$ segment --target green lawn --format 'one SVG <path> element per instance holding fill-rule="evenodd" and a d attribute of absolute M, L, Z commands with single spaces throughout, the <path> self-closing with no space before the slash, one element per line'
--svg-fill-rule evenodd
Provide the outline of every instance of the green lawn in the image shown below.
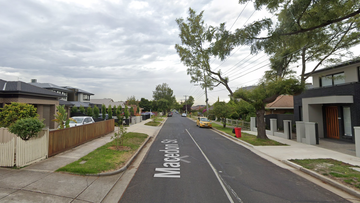
<path fill-rule="evenodd" d="M 124 137 L 123 150 L 116 150 L 114 141 L 108 143 L 103 146 L 98 148 L 92 152 L 76 161 L 61 168 L 56 171 L 61 172 L 59 171 L 71 173 L 83 175 L 88 174 L 95 174 L 103 172 L 111 171 L 119 169 L 124 166 L 145 140 L 149 136 L 145 134 L 141 133 L 128 132 Z"/>
<path fill-rule="evenodd" d="M 360 172 L 357 171 L 351 168 L 352 167 L 360 168 L 359 166 L 356 166 L 339 161 L 331 159 L 306 159 L 302 160 L 296 159 L 294 160 L 289 160 L 291 161 L 306 168 L 328 177 L 335 180 L 359 189 L 360 189 Z"/>
<path fill-rule="evenodd" d="M 146 123 L 145 124 L 145 125 L 152 126 L 159 126 L 161 122 L 157 122 L 151 121 Z"/>
<path fill-rule="evenodd" d="M 249 134 L 242 132 L 241 134 L 241 138 L 237 138 L 239 139 L 249 143 L 255 146 L 286 146 L 286 144 L 280 143 L 276 141 L 269 139 L 259 139 L 254 135 Z M 233 134 L 232 131 L 234 129 L 230 128 L 226 127 L 227 128 L 223 128 L 223 126 L 215 123 L 212 123 L 213 128 L 215 128 L 228 134 L 231 135 L 235 136 L 234 132 Z"/>

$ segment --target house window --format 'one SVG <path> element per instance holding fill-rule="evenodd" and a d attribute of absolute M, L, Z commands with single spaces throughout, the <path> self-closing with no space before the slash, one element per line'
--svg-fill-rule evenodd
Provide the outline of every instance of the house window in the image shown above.
<path fill-rule="evenodd" d="M 343 107 L 343 114 L 344 128 L 344 132 L 345 136 L 352 136 L 351 118 L 351 114 L 350 107 Z"/>
<path fill-rule="evenodd" d="M 90 99 L 90 95 L 85 95 L 84 93 L 83 98 L 83 100 L 89 101 Z"/>
<path fill-rule="evenodd" d="M 344 72 L 340 72 L 342 73 L 338 73 L 324 76 L 320 78 L 320 86 L 323 87 L 332 86 L 342 84 L 346 83 L 345 82 L 345 76 Z"/>

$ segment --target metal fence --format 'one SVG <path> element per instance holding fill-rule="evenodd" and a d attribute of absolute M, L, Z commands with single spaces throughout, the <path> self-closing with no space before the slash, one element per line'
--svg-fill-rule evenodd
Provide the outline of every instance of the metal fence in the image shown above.
<path fill-rule="evenodd" d="M 243 128 L 241 129 L 245 130 L 250 130 L 250 122 L 247 122 L 243 120 L 231 119 L 226 119 L 226 124 L 231 126 Z"/>
<path fill-rule="evenodd" d="M 49 133 L 49 149 L 48 151 L 49 157 L 65 151 L 72 148 L 94 139 L 110 133 L 114 131 L 114 119 L 110 119 L 108 120 L 94 123 L 85 125 L 68 128 L 51 131 Z"/>

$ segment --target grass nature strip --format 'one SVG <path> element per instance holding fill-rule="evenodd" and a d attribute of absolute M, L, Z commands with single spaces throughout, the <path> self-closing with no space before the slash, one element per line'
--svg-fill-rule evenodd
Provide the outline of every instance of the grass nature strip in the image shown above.
<path fill-rule="evenodd" d="M 332 179 L 340 182 L 357 189 L 360 189 L 360 172 L 353 169 L 354 168 L 358 168 L 356 169 L 360 170 L 360 167 L 332 159 L 304 159 L 302 160 L 298 159 L 294 159 L 292 160 L 288 160 L 302 166 L 303 167 L 316 172 L 320 174 L 328 177 Z"/>
<path fill-rule="evenodd" d="M 288 145 L 269 139 L 259 139 L 254 135 L 249 134 L 242 132 L 241 134 L 241 138 L 237 138 L 239 139 L 255 146 L 286 146 Z M 232 132 L 233 129 L 231 128 L 225 127 L 227 128 L 223 128 L 223 126 L 215 123 L 212 123 L 213 128 L 215 128 L 230 135 L 234 135 Z"/>
<path fill-rule="evenodd" d="M 90 174 L 98 174 L 98 173 L 111 171 L 119 169 L 124 166 L 146 139 L 148 136 L 147 134 L 130 132 L 124 135 L 124 142 L 121 150 L 115 150 L 115 142 L 113 141 L 106 144 L 98 148 L 92 152 L 76 161 L 65 166 L 57 170 L 57 172 L 66 172 L 70 173 L 83 175 Z"/>

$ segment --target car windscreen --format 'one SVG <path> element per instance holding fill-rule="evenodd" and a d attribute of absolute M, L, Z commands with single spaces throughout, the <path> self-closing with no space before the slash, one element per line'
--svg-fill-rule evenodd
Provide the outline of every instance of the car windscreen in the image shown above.
<path fill-rule="evenodd" d="M 78 123 L 82 123 L 82 122 L 84 118 L 72 118 Z M 76 122 L 70 121 L 70 123 L 74 123 Z"/>
<path fill-rule="evenodd" d="M 200 120 L 203 121 L 208 122 L 210 121 L 206 118 L 201 118 Z"/>

